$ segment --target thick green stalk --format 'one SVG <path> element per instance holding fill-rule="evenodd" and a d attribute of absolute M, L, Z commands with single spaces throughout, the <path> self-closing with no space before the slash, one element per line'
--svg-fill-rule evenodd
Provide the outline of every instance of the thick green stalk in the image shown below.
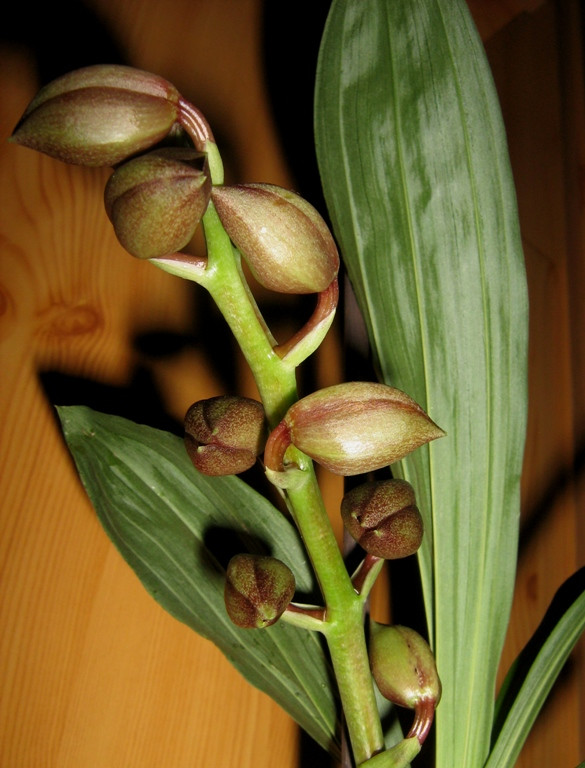
<path fill-rule="evenodd" d="M 326 614 L 323 629 L 330 651 L 356 762 L 361 763 L 383 747 L 383 737 L 372 684 L 363 626 L 363 601 L 354 590 L 330 524 L 310 459 L 297 452 L 295 457 L 306 478 L 298 486 L 284 491 L 287 501 L 306 546 L 325 600 Z M 290 367 L 273 352 L 270 339 L 237 267 L 231 244 L 220 223 L 212 207 L 205 216 L 209 264 L 204 284 L 213 296 L 231 328 L 252 370 L 271 425 L 275 426 L 297 397 L 294 368 Z"/>
<path fill-rule="evenodd" d="M 328 644 L 340 694 L 344 713 L 356 764 L 362 763 L 383 747 L 383 736 L 374 693 L 365 640 L 363 615 L 364 599 L 355 592 L 333 533 L 311 463 L 303 454 L 296 452 L 296 460 L 306 473 L 306 480 L 298 487 L 288 489 L 286 493 L 290 508 L 303 539 L 316 574 L 325 600 L 326 612 L 322 629 Z"/>
<path fill-rule="evenodd" d="M 383 736 L 374 693 L 365 640 L 363 614 L 364 598 L 356 593 L 346 569 L 326 512 L 311 460 L 292 447 L 287 455 L 296 462 L 300 470 L 299 480 L 283 492 L 311 559 L 326 605 L 324 621 L 318 626 L 327 638 L 355 760 L 358 765 L 383 748 Z M 156 264 L 165 270 L 196 281 L 208 290 L 231 329 L 253 373 L 271 428 L 277 426 L 290 406 L 298 399 L 294 366 L 279 357 L 274 350 L 275 343 L 256 305 L 241 270 L 239 258 L 211 202 L 203 220 L 207 249 L 207 263 L 170 260 L 156 260 Z M 216 182 L 221 175 L 220 159 L 215 150 L 213 155 L 212 174 Z"/>

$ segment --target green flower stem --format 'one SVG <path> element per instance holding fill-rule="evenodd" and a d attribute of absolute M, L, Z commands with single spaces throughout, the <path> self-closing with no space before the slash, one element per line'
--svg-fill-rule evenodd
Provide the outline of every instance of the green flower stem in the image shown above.
<path fill-rule="evenodd" d="M 283 494 L 303 539 L 314 568 L 326 605 L 325 620 L 318 623 L 328 642 L 355 759 L 358 765 L 383 748 L 383 736 L 376 703 L 365 642 L 363 612 L 364 599 L 353 588 L 326 512 L 311 460 L 291 446 L 286 456 L 297 464 L 297 479 Z M 203 219 L 207 248 L 207 264 L 203 270 L 199 262 L 182 264 L 180 260 L 155 260 L 155 264 L 164 270 L 198 282 L 208 290 L 231 329 L 253 373 L 271 428 L 276 427 L 292 404 L 298 400 L 295 366 L 280 358 L 274 350 L 275 343 L 256 305 L 241 270 L 239 257 L 223 227 L 214 207 L 211 202 Z M 221 178 L 221 162 L 214 143 L 210 162 L 212 178 Z"/>
<path fill-rule="evenodd" d="M 207 159 L 211 178 L 213 184 L 218 185 L 223 184 L 224 180 L 224 174 L 223 165 L 220 154 L 215 141 L 208 139 L 205 144 L 204 151 L 207 155 Z"/>
<path fill-rule="evenodd" d="M 374 693 L 365 641 L 363 619 L 363 600 L 354 590 L 330 524 L 313 470 L 311 465 L 307 473 L 307 481 L 298 488 L 287 489 L 286 494 L 296 523 L 300 531 L 317 576 L 326 604 L 326 614 L 322 630 L 327 640 L 338 685 L 353 752 L 357 764 L 366 760 L 383 747 L 383 736 Z"/>
<path fill-rule="evenodd" d="M 383 737 L 374 692 L 365 642 L 363 622 L 363 599 L 354 591 L 326 512 L 311 461 L 297 450 L 291 450 L 288 458 L 295 461 L 305 476 L 303 481 L 283 492 L 304 541 L 324 597 L 326 606 L 326 617 L 322 628 L 329 646 L 355 759 L 361 763 L 383 747 Z M 292 403 L 298 399 L 294 366 L 290 367 L 274 352 L 256 308 L 252 303 L 234 259 L 233 250 L 214 209 L 210 207 L 204 219 L 209 262 L 203 283 L 213 296 L 231 328 L 251 368 L 272 427 L 280 421 Z"/>
<path fill-rule="evenodd" d="M 203 220 L 208 253 L 208 266 L 198 281 L 208 290 L 233 333 L 253 373 L 271 428 L 280 421 L 290 406 L 298 398 L 296 384 L 295 369 L 281 360 L 274 350 L 275 343 L 262 318 L 241 271 L 239 259 L 220 221 L 214 207 L 211 202 Z"/>

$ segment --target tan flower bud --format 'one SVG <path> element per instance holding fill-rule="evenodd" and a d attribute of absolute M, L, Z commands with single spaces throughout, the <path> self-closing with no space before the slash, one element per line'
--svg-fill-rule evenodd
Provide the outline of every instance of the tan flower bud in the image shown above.
<path fill-rule="evenodd" d="M 114 65 L 97 65 L 73 71 L 53 81 L 40 90 L 23 115 L 12 136 L 13 141 L 69 163 L 91 166 L 103 166 L 114 165 L 133 154 L 143 151 L 166 137 L 177 120 L 179 95 L 174 87 L 161 77 L 129 67 Z"/>
<path fill-rule="evenodd" d="M 416 552 L 421 545 L 423 533 L 423 521 L 415 502 L 414 490 L 408 482 L 400 479 L 393 479 L 366 483 L 354 488 L 344 495 L 341 506 L 342 519 L 347 530 L 365 551 L 377 557 L 388 559 L 396 559 L 406 557 Z"/>
<path fill-rule="evenodd" d="M 205 167 L 205 156 L 191 149 L 174 147 L 155 150 L 128 161 L 116 169 L 107 183 L 104 197 L 107 214 L 112 222 L 118 239 L 127 251 L 136 257 L 145 259 L 164 257 L 184 248 L 190 241 L 209 203 L 211 183 Z"/>
<path fill-rule="evenodd" d="M 294 575 L 286 565 L 275 558 L 241 553 L 230 560 L 227 570 L 224 596 L 226 608 L 230 618 L 237 626 L 250 629 L 267 627 L 275 623 L 286 609 L 294 595 L 295 587 Z"/>
<path fill-rule="evenodd" d="M 264 411 L 261 403 L 251 399 L 233 396 L 221 396 L 194 403 L 188 410 L 185 419 L 185 446 L 194 466 L 202 473 L 208 475 L 225 475 L 238 474 L 252 467 L 264 446 L 266 432 Z"/>
<path fill-rule="evenodd" d="M 422 445 L 445 434 L 410 397 L 399 390 L 382 384 L 363 382 L 351 382 L 322 389 L 298 401 L 289 409 L 281 425 L 275 429 L 267 443 L 265 461 L 270 470 L 282 471 L 282 459 L 287 445 L 291 443 L 333 473 L 348 476 L 373 471 L 393 463 Z"/>
<path fill-rule="evenodd" d="M 441 695 L 441 685 L 432 651 L 422 636 L 412 629 L 400 625 L 389 626 L 371 622 L 369 654 L 371 668 L 376 684 L 383 696 L 398 706 L 415 709 L 425 702 L 431 702 L 434 708 L 439 702 Z"/>
<path fill-rule="evenodd" d="M 322 292 L 328 287 L 337 275 L 339 267 L 339 257 L 334 240 L 326 224 L 315 208 L 297 194 L 273 185 L 263 184 L 246 184 L 237 186 L 218 186 L 213 188 L 212 198 L 223 225 L 231 239 L 248 263 L 253 274 L 260 284 L 267 288 L 278 292 L 300 294 Z"/>

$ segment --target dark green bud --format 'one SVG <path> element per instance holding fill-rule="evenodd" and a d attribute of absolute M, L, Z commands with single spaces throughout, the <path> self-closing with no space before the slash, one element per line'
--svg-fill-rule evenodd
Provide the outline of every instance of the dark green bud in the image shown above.
<path fill-rule="evenodd" d="M 112 222 L 119 241 L 127 251 L 138 258 L 147 259 L 164 257 L 179 251 L 189 243 L 209 203 L 211 183 L 206 167 L 204 155 L 188 148 L 169 147 L 153 151 L 128 161 L 116 169 L 107 183 L 104 197 L 107 214 Z"/>
<path fill-rule="evenodd" d="M 252 467 L 263 449 L 266 436 L 265 415 L 262 404 L 252 399 L 234 396 L 221 396 L 195 402 L 188 410 L 185 419 L 185 446 L 194 466 L 202 473 L 208 475 L 225 475 L 238 474 Z"/>
<path fill-rule="evenodd" d="M 411 398 L 399 390 L 382 384 L 363 382 L 351 382 L 325 388 L 299 400 L 290 408 L 281 424 L 274 431 L 268 440 L 265 456 L 266 467 L 274 471 L 282 471 L 284 452 L 290 443 L 335 474 L 348 476 L 373 471 L 389 465 L 426 443 L 445 434 Z"/>
<path fill-rule="evenodd" d="M 262 628 L 270 626 L 278 620 L 293 598 L 295 589 L 295 581 L 293 573 L 282 561 L 271 557 L 247 554 L 240 554 L 233 557 L 228 564 L 224 595 L 227 612 L 233 623 L 242 628 Z"/>
<path fill-rule="evenodd" d="M 377 557 L 388 559 L 403 558 L 415 553 L 421 545 L 423 533 L 423 521 L 415 502 L 414 490 L 408 482 L 400 479 L 394 479 L 385 481 L 369 482 L 358 486 L 346 493 L 342 500 L 341 509 L 342 518 L 346 529 L 365 551 Z"/>
<path fill-rule="evenodd" d="M 339 265 L 339 257 L 333 237 L 323 219 L 313 206 L 297 194 L 282 188 L 267 184 L 246 184 L 237 186 L 217 186 L 212 189 L 212 199 L 224 227 L 232 241 L 246 260 L 255 278 L 264 287 L 278 292 L 299 294 L 323 292 L 337 276 Z"/>
<path fill-rule="evenodd" d="M 12 136 L 13 141 L 68 163 L 90 166 L 111 166 L 154 145 L 166 137 L 177 120 L 179 95 L 175 87 L 162 78 L 140 70 L 118 65 L 99 65 L 76 70 L 53 81 L 41 89 L 24 113 Z"/>

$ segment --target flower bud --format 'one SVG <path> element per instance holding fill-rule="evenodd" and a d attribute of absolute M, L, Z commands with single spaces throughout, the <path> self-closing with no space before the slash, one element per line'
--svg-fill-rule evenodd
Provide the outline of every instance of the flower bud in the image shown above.
<path fill-rule="evenodd" d="M 115 165 L 127 157 L 142 151 L 165 138 L 177 120 L 179 95 L 175 87 L 162 78 L 140 70 L 118 65 L 98 65 L 76 70 L 53 81 L 41 89 L 26 110 L 12 136 L 13 141 L 69 163 L 91 166 Z"/>
<path fill-rule="evenodd" d="M 423 702 L 430 701 L 435 707 L 441 698 L 441 684 L 439 679 L 433 654 L 428 644 L 415 630 L 399 625 L 389 626 L 371 622 L 369 653 L 370 663 L 375 682 L 383 696 L 398 706 L 415 709 Z"/>
<path fill-rule="evenodd" d="M 415 502 L 414 490 L 408 482 L 400 479 L 365 483 L 350 490 L 343 498 L 341 506 L 341 514 L 346 529 L 365 551 L 377 557 L 388 559 L 396 559 L 406 557 L 416 552 L 420 546 L 423 534 L 423 521 Z"/>
<path fill-rule="evenodd" d="M 238 474 L 252 467 L 263 449 L 265 438 L 265 415 L 261 403 L 251 399 L 233 396 L 220 396 L 194 403 L 188 410 L 185 419 L 185 446 L 194 466 L 203 474 L 216 476 Z"/>
<path fill-rule="evenodd" d="M 323 292 L 337 276 L 339 266 L 339 257 L 333 237 L 323 219 L 313 206 L 295 193 L 276 186 L 265 184 L 248 184 L 236 186 L 217 186 L 213 188 L 212 199 L 224 227 L 230 238 L 246 260 L 255 278 L 264 287 L 278 292 L 299 294 Z"/>
<path fill-rule="evenodd" d="M 247 554 L 240 554 L 233 557 L 228 564 L 224 595 L 225 603 L 228 614 L 233 623 L 242 628 L 263 628 L 274 624 L 286 609 L 293 597 L 295 589 L 295 581 L 293 573 L 283 562 L 272 557 Z"/>
<path fill-rule="evenodd" d="M 289 410 L 280 426 L 275 429 L 268 441 L 265 456 L 265 464 L 272 470 L 282 470 L 282 459 L 287 446 L 291 443 L 333 473 L 347 476 L 374 471 L 395 462 L 422 445 L 445 434 L 410 397 L 399 390 L 382 384 L 363 382 L 351 382 L 322 389 L 296 402 Z M 287 432 L 285 440 L 283 430 Z"/>
<path fill-rule="evenodd" d="M 188 148 L 169 147 L 152 151 L 146 154 L 130 160 L 116 169 L 107 183 L 104 197 L 107 214 L 112 222 L 119 241 L 130 254 L 143 259 L 164 257 L 185 247 L 191 239 L 208 204 L 211 190 L 211 180 L 206 172 L 204 155 Z"/>

